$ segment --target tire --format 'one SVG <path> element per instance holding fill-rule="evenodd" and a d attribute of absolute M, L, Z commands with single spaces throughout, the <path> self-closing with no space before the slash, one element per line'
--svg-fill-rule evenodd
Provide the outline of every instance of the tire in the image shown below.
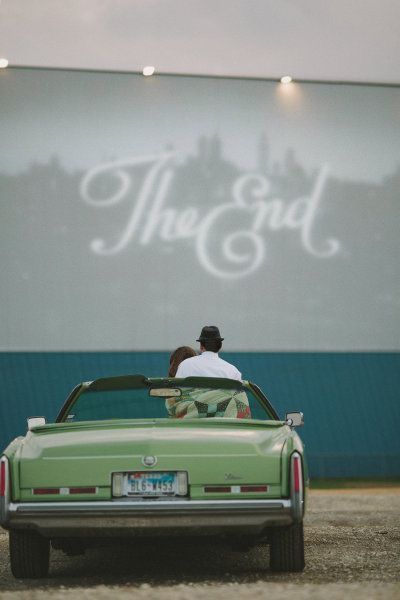
<path fill-rule="evenodd" d="M 295 572 L 299 572 L 303 570 L 305 566 L 304 551 L 303 523 L 296 523 L 290 526 L 274 528 L 271 532 L 270 551 L 270 567 L 272 571 Z"/>
<path fill-rule="evenodd" d="M 47 576 L 49 569 L 49 561 L 50 543 L 48 539 L 44 538 L 34 531 L 18 530 L 9 530 L 9 537 L 10 559 L 12 575 L 17 578 L 41 578 Z"/>

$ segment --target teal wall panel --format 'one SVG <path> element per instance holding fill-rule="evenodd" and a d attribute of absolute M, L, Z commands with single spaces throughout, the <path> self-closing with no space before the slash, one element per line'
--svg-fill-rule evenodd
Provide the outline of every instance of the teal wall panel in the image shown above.
<path fill-rule="evenodd" d="M 300 432 L 306 445 L 312 477 L 365 477 L 376 476 L 391 477 L 400 475 L 400 438 L 399 434 L 400 416 L 400 353 L 223 353 L 224 358 L 236 364 L 246 378 L 258 383 L 282 417 L 288 410 L 302 410 L 305 415 L 305 426 Z M 12 438 L 25 433 L 27 416 L 45 415 L 48 420 L 53 420 L 69 391 L 79 382 L 104 376 L 131 373 L 142 373 L 149 376 L 166 375 L 168 368 L 168 352 L 5 352 L 0 354 L 0 443 L 4 448 Z"/>

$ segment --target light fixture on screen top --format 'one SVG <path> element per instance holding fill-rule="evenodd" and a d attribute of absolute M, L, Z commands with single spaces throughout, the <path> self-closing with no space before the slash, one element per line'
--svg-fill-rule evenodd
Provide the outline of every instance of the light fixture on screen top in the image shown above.
<path fill-rule="evenodd" d="M 155 72 L 155 67 L 153 66 L 145 66 L 142 72 L 144 76 L 150 76 L 154 74 Z"/>
<path fill-rule="evenodd" d="M 283 84 L 288 84 L 292 82 L 293 80 L 293 78 L 291 76 L 287 75 L 282 77 L 281 76 L 280 82 Z"/>
<path fill-rule="evenodd" d="M 9 61 L 5 58 L 0 58 L 0 68 L 4 68 L 3 69 L 7 67 L 9 63 Z"/>

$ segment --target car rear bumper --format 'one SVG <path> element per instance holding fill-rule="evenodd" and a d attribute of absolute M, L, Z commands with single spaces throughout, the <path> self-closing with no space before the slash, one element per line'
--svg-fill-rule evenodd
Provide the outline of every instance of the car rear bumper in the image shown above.
<path fill-rule="evenodd" d="M 185 499 L 151 500 L 123 500 L 88 502 L 40 502 L 12 503 L 8 504 L 7 519 L 2 525 L 8 529 L 33 529 L 48 537 L 133 536 L 169 535 L 173 534 L 204 535 L 260 535 L 267 527 L 291 524 L 294 520 L 292 501 L 288 499 L 266 500 L 189 500 Z"/>

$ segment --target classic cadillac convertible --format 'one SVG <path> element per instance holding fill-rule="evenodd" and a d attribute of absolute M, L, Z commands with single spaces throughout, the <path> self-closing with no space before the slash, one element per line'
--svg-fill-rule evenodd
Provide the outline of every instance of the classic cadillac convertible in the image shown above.
<path fill-rule="evenodd" d="M 289 413 L 283 422 L 260 389 L 252 383 L 217 378 L 149 379 L 142 375 L 102 378 L 78 385 L 66 400 L 55 422 L 46 424 L 43 417 L 28 418 L 28 431 L 25 437 L 17 437 L 4 451 L 0 460 L 0 524 L 9 531 L 11 569 L 15 577 L 44 577 L 48 573 L 50 545 L 69 554 L 82 553 L 89 546 L 102 543 L 105 539 L 167 536 L 171 539 L 183 536 L 223 537 L 237 547 L 248 548 L 256 544 L 270 544 L 270 568 L 275 571 L 301 571 L 304 567 L 303 519 L 308 478 L 302 442 L 293 428 L 302 423 L 302 413 Z"/>

